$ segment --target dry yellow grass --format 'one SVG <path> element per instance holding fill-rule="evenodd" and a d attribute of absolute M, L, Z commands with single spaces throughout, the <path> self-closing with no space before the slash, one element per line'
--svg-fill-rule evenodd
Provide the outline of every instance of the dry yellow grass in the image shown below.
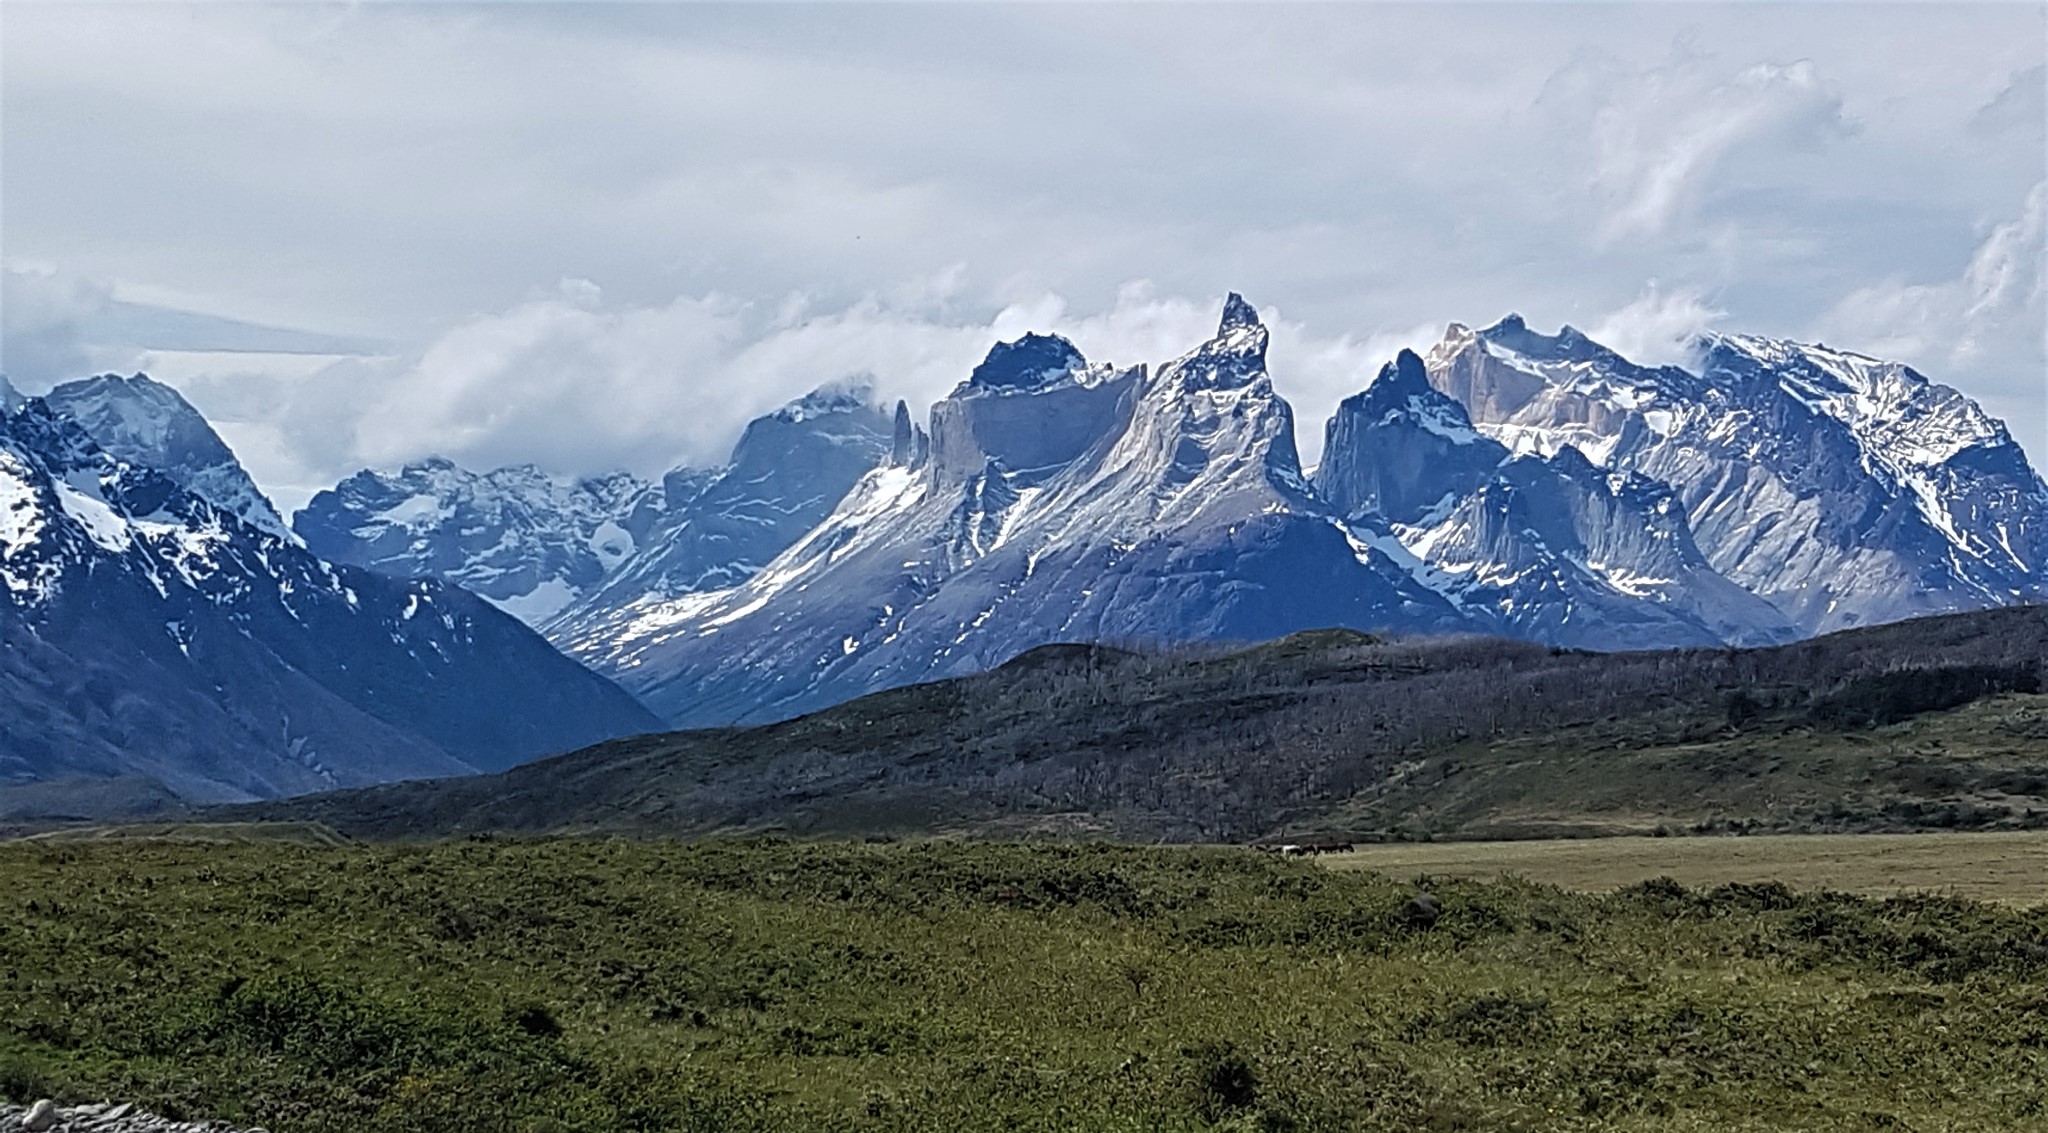
<path fill-rule="evenodd" d="M 2019 905 L 2048 903 L 2048 831 L 1961 834 L 1803 835 L 1728 837 L 1624 837 L 1563 841 L 1378 844 L 1319 859 L 1329 868 L 1373 870 L 1404 879 L 1424 875 L 1483 878 L 1513 875 L 1578 890 L 1603 891 L 1665 875 L 1689 886 L 1777 880 L 1801 890 L 1829 889 L 1874 896 L 1926 890 Z"/>

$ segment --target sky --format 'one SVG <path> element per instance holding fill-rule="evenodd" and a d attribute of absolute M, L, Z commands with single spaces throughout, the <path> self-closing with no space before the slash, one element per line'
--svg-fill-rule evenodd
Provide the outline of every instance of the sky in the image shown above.
<path fill-rule="evenodd" d="M 1398 350 L 1517 311 L 1544 330 L 1569 322 L 1642 362 L 1674 361 L 1703 328 L 1783 336 L 1899 359 L 1981 400 L 2043 464 L 2048 455 L 2048 110 L 2048 4 L 1823 4 L 751 4 L 86 4 L 7 0 L 0 21 L 0 372 L 28 393 L 89 372 L 146 370 L 184 391 L 287 510 L 354 470 L 442 454 L 479 469 L 530 461 L 564 476 L 720 463 L 745 421 L 819 385 L 858 376 L 921 409 L 950 390 L 995 341 L 1033 330 L 1065 333 L 1094 361 L 1163 362 L 1209 336 L 1225 291 L 1242 291 L 1274 329 L 1269 365 L 1312 462 L 1328 412 Z"/>

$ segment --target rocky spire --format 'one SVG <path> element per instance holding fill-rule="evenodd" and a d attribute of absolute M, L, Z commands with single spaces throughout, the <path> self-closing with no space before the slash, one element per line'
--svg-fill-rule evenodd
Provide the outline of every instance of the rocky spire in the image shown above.
<path fill-rule="evenodd" d="M 915 439 L 913 426 L 906 401 L 899 399 L 894 414 L 893 432 L 890 457 L 890 464 L 899 467 L 913 464 Z"/>
<path fill-rule="evenodd" d="M 1218 330 L 1218 338 L 1237 330 L 1251 328 L 1261 328 L 1262 324 L 1255 309 L 1238 293 L 1233 291 L 1227 294 Z"/>

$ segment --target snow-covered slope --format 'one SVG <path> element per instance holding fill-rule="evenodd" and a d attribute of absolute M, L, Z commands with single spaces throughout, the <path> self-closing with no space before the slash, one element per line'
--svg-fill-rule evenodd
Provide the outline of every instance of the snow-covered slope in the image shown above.
<path fill-rule="evenodd" d="M 1477 332 L 1455 325 L 1427 357 L 1430 381 L 1466 407 L 1477 429 L 1517 452 L 1551 454 L 1573 446 L 1601 468 L 1640 475 L 1671 487 L 1708 562 L 1725 577 L 1768 601 L 1805 633 L 2042 596 L 2048 559 L 2048 492 L 2003 427 L 1963 396 L 1904 367 L 1818 346 L 1740 336 L 1709 336 L 1701 341 L 1698 371 L 1639 367 L 1567 326 L 1556 336 L 1539 335 L 1514 317 Z"/>
<path fill-rule="evenodd" d="M 622 691 L 564 658 L 535 634 L 467 593 L 436 581 L 398 581 L 320 561 L 293 540 L 217 505 L 161 472 L 105 452 L 76 421 L 35 399 L 0 420 L 0 720 L 0 783 L 145 777 L 190 801 L 243 799 L 496 767 L 653 726 L 655 721 Z"/>
<path fill-rule="evenodd" d="M 725 591 L 637 603 L 603 633 L 557 640 L 575 655 L 618 679 L 658 711 L 681 724 L 776 719 L 881 687 L 982 670 L 1035 645 L 1064 640 L 1161 642 L 1262 639 L 1304 628 L 1338 625 L 1444 630 L 1468 625 L 1447 600 L 1409 575 L 1388 555 L 1349 535 L 1310 493 L 1295 456 L 1291 412 L 1265 373 L 1267 333 L 1250 307 L 1233 294 L 1215 338 L 1158 370 L 1088 365 L 1066 341 L 1040 335 L 1002 346 L 931 413 L 928 456 L 892 463 L 865 476 L 828 519 L 745 583 Z"/>
<path fill-rule="evenodd" d="M 363 471 L 318 494 L 293 516 L 293 527 L 317 555 L 400 578 L 430 577 L 456 583 L 533 625 L 542 622 L 597 585 L 647 541 L 662 518 L 666 483 L 654 486 L 624 473 L 579 480 L 553 478 L 533 465 L 510 466 L 479 474 L 438 457 L 407 465 L 395 472 Z M 668 479 L 688 486 L 686 471 Z"/>
<path fill-rule="evenodd" d="M 190 491 L 271 535 L 288 535 L 286 525 L 206 419 L 175 390 L 140 373 L 129 377 L 108 374 L 59 385 L 43 398 L 53 412 L 76 421 L 101 449 L 120 459 L 157 470 Z"/>

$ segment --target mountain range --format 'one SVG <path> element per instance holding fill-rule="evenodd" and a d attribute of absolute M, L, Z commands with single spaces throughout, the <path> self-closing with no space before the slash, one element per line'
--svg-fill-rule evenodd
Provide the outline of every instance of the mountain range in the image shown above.
<path fill-rule="evenodd" d="M 389 473 L 366 469 L 317 495 L 293 518 L 293 528 L 310 549 L 328 559 L 399 577 L 436 577 L 461 585 L 535 626 L 560 626 L 562 633 L 591 632 L 636 603 L 736 585 L 764 565 L 830 512 L 849 488 L 888 454 L 893 422 L 870 405 L 870 386 L 828 385 L 750 424 L 721 468 L 677 466 L 652 483 L 622 471 L 573 481 L 556 478 L 529 464 L 476 473 L 436 456 Z"/>
<path fill-rule="evenodd" d="M 779 721 L 882 690 L 984 671 L 1059 641 L 1157 648 L 1259 641 L 1330 626 L 1401 635 L 1485 635 L 1580 651 L 1771 646 L 1845 628 L 2039 600 L 2048 574 L 2048 490 L 2002 425 L 1964 396 L 1901 365 L 1827 347 L 1739 335 L 1702 335 L 1687 366 L 1640 366 L 1569 327 L 1545 336 L 1514 315 L 1479 331 L 1453 323 L 1439 342 L 1367 373 L 1327 423 L 1318 466 L 1300 461 L 1293 412 L 1268 371 L 1268 331 L 1250 304 L 1231 294 L 1212 337 L 1167 362 L 1100 362 L 1050 332 L 1000 343 L 918 422 L 903 402 L 885 412 L 866 385 L 830 384 L 751 423 L 721 467 L 564 479 L 527 465 L 475 473 L 440 457 L 348 477 L 284 523 L 201 416 L 168 388 L 145 378 L 92 377 L 31 400 L 0 387 L 8 489 L 0 524 L 11 711 L 0 781 L 133 774 L 191 800 L 242 798 L 486 769 L 633 731 Z"/>
<path fill-rule="evenodd" d="M 2048 490 L 2004 428 L 1967 398 L 1905 367 L 1819 346 L 1727 334 L 1700 338 L 1697 369 L 1638 366 L 1571 328 L 1540 335 L 1514 315 L 1478 332 L 1456 324 L 1426 353 L 1402 352 L 1337 409 L 1317 468 L 1301 467 L 1291 410 L 1266 372 L 1267 333 L 1250 304 L 1230 295 L 1214 338 L 1160 366 L 1091 363 L 1058 336 L 1034 334 L 999 346 L 816 526 L 734 587 L 615 597 L 605 613 L 549 627 L 550 638 L 680 727 L 777 720 L 887 687 L 980 671 L 1045 642 L 1254 641 L 1317 627 L 1509 636 L 1560 647 L 1606 650 L 1768 644 L 1852 626 L 2035 600 L 2044 594 Z"/>
<path fill-rule="evenodd" d="M 97 378 L 60 387 L 41 399 L 14 399 L 0 420 L 0 707 L 0 811 L 7 810 L 9 789 L 35 784 L 35 806 L 101 810 L 111 798 L 184 803 L 260 798 L 407 778 L 472 773 L 658 726 L 658 722 L 621 689 L 567 659 L 531 630 L 458 587 L 434 578 L 400 579 L 322 561 L 290 535 L 204 420 L 171 389 L 138 376 Z"/>

